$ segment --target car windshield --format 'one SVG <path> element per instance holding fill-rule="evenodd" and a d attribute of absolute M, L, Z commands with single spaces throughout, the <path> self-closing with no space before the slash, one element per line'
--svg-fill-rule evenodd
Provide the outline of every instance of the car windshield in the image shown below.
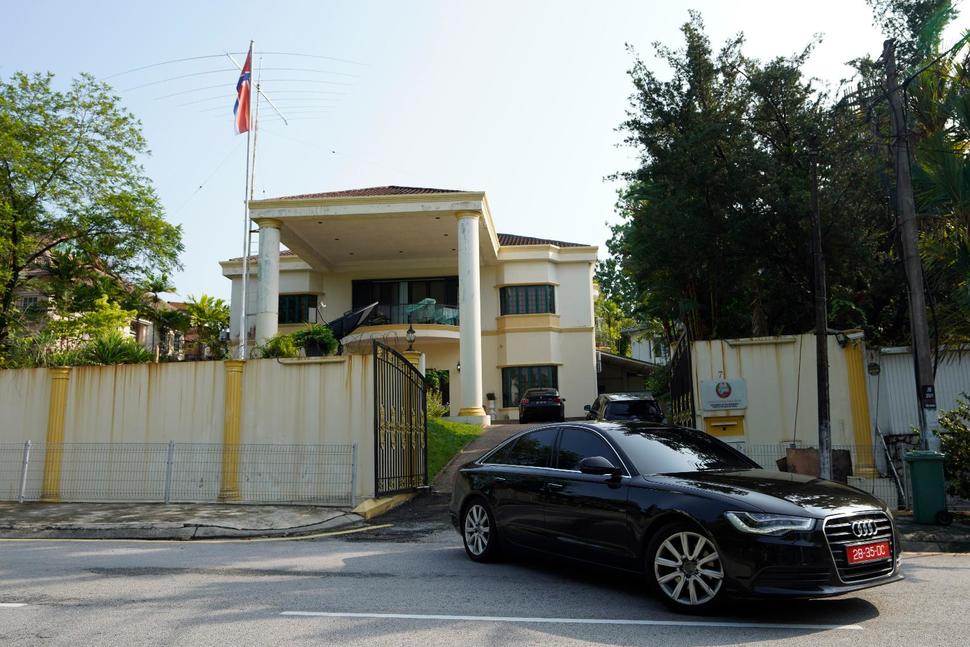
<path fill-rule="evenodd" d="M 559 393 L 554 389 L 542 388 L 544 389 L 530 389 L 525 392 L 524 397 L 529 398 L 534 398 L 548 396 L 555 396 Z"/>
<path fill-rule="evenodd" d="M 632 426 L 618 437 L 619 444 L 641 474 L 652 474 L 675 473 L 709 470 L 745 469 L 758 469 L 758 465 L 731 447 L 711 436 L 700 431 L 678 428 L 656 428 Z"/>
<path fill-rule="evenodd" d="M 651 400 L 628 400 L 610 402 L 607 407 L 605 417 L 611 420 L 635 420 L 644 419 L 659 420 L 662 416 L 660 409 L 656 402 Z"/>

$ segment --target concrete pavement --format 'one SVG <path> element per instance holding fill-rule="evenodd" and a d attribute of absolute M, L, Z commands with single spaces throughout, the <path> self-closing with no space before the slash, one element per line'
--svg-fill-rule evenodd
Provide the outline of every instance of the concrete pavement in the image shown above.
<path fill-rule="evenodd" d="M 737 603 L 721 616 L 700 618 L 673 614 L 645 592 L 639 578 L 532 558 L 490 565 L 476 564 L 465 558 L 458 535 L 438 518 L 407 505 L 379 519 L 395 525 L 313 540 L 160 542 L 23 540 L 0 542 L 0 643 L 5 645 L 262 644 L 413 645 L 653 645 L 663 646 L 757 644 L 816 645 L 965 645 L 965 612 L 970 593 L 970 554 L 915 554 L 904 556 L 906 581 L 833 600 Z M 424 502 L 441 510 L 442 497 Z"/>
<path fill-rule="evenodd" d="M 361 522 L 362 517 L 347 510 L 333 507 L 217 504 L 61 503 L 18 503 L 0 502 L 0 538 L 61 538 L 196 539 L 210 537 L 263 537 L 286 536 L 331 530 Z"/>

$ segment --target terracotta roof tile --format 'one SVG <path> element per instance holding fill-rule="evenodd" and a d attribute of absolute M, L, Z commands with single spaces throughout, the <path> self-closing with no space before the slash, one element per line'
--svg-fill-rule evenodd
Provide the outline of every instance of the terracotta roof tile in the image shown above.
<path fill-rule="evenodd" d="M 303 194 L 279 197 L 273 199 L 280 200 L 289 200 L 323 198 L 352 197 L 429 194 L 463 192 L 460 190 L 417 187 L 409 187 L 390 185 L 384 186 L 363 188 L 337 191 Z"/>

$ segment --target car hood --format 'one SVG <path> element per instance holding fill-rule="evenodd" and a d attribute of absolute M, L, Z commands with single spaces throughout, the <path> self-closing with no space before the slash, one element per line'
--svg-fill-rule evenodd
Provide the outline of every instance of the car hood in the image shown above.
<path fill-rule="evenodd" d="M 883 504 L 872 495 L 840 483 L 803 475 L 757 469 L 723 470 L 657 475 L 645 477 L 648 482 L 697 491 L 725 500 L 743 502 L 760 511 L 784 514 L 810 514 L 817 517 L 848 513 L 873 508 L 884 509 Z"/>

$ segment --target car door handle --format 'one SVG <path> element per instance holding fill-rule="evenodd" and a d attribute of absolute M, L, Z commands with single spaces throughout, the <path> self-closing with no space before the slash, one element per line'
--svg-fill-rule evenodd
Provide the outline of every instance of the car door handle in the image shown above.
<path fill-rule="evenodd" d="M 563 489 L 565 485 L 558 483 L 547 483 L 544 488 L 548 491 L 558 491 Z"/>

